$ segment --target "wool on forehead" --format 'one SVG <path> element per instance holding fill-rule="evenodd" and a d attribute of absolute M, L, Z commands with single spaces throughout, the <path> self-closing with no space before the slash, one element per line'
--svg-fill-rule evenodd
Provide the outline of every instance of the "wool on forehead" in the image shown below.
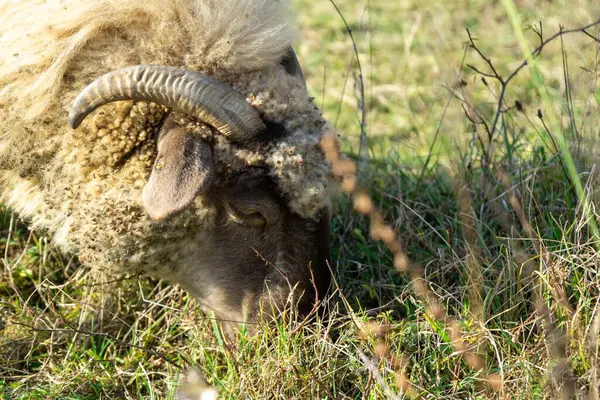
<path fill-rule="evenodd" d="M 245 96 L 251 105 L 258 109 L 264 119 L 284 125 L 287 135 L 253 153 L 236 147 L 224 140 L 218 140 L 217 162 L 229 168 L 239 169 L 247 165 L 266 164 L 292 210 L 304 217 L 314 216 L 327 202 L 328 168 L 318 148 L 323 124 L 320 111 L 313 105 L 300 78 L 287 75 L 279 63 L 293 41 L 294 31 L 288 21 L 288 4 L 284 1 L 262 0 L 96 0 L 10 0 L 0 5 L 0 107 L 11 129 L 0 130 L 0 168 L 20 166 L 19 176 L 44 168 L 43 163 L 70 141 L 97 138 L 91 145 L 66 155 L 64 162 L 81 160 L 102 170 L 102 162 L 115 163 L 136 148 L 146 169 L 131 174 L 139 186 L 152 162 L 152 146 L 145 143 L 153 135 L 160 110 L 109 105 L 84 122 L 76 134 L 69 131 L 67 117 L 72 101 L 80 90 L 100 75 L 118 68 L 142 63 L 178 66 L 203 72 L 231 85 Z M 13 154 L 31 154 L 34 150 L 36 157 L 18 157 Z"/>

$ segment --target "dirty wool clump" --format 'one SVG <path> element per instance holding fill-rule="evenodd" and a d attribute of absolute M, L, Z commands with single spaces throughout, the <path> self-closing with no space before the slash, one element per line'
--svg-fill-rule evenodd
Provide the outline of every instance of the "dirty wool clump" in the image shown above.
<path fill-rule="evenodd" d="M 68 126 L 67 117 L 73 100 L 84 87 L 103 74 L 116 69 L 139 64 L 155 64 L 176 66 L 210 75 L 238 90 L 265 120 L 283 126 L 285 134 L 267 144 L 250 149 L 233 144 L 213 130 L 187 117 L 181 116 L 181 123 L 211 142 L 219 172 L 227 175 L 251 165 L 267 166 L 292 211 L 305 218 L 314 218 L 327 203 L 328 167 L 318 147 L 324 123 L 320 112 L 309 97 L 301 77 L 287 73 L 281 63 L 295 34 L 286 20 L 287 5 L 285 1 L 262 0 L 87 0 L 10 0 L 0 5 L 0 199 L 32 222 L 33 228 L 43 228 L 52 234 L 55 242 L 66 250 L 78 252 L 84 261 L 106 267 L 116 266 L 151 272 L 173 255 L 167 244 L 171 239 L 185 238 L 214 223 L 216 210 L 199 195 L 193 205 L 166 223 L 154 224 L 142 209 L 141 194 L 156 157 L 156 139 L 166 116 L 178 117 L 174 112 L 152 103 L 127 101 L 108 104 L 98 109 L 75 131 Z"/>

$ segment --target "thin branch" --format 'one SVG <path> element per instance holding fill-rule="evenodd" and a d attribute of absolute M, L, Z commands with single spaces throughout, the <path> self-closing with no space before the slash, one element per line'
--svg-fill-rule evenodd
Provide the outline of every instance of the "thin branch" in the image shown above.
<path fill-rule="evenodd" d="M 531 56 L 526 59 L 514 70 L 505 78 L 498 74 L 496 70 L 493 66 L 490 58 L 486 57 L 477 46 L 469 30 L 467 29 L 470 45 L 488 65 L 492 71 L 492 74 L 486 73 L 480 75 L 496 78 L 501 84 L 501 89 L 498 97 L 496 111 L 490 132 L 490 143 L 497 129 L 497 128 L 506 95 L 507 86 L 530 61 L 538 57 L 546 45 L 558 38 L 564 35 L 574 33 L 582 33 L 593 39 L 598 43 L 600 40 L 587 32 L 587 30 L 595 26 L 600 25 L 600 19 L 580 28 L 566 30 L 560 27 L 559 31 L 546 39 L 542 39 L 543 31 L 540 23 L 540 30 L 534 30 L 540 38 L 541 43 L 531 52 Z M 476 72 L 481 73 L 475 69 Z"/>
<path fill-rule="evenodd" d="M 504 81 L 500 74 L 497 72 L 490 58 L 486 57 L 475 44 L 475 42 L 468 28 L 466 29 L 469 39 L 471 49 L 472 48 L 476 51 L 483 60 L 487 63 L 491 70 L 492 70 L 493 74 L 486 74 L 486 76 L 492 77 L 496 79 L 502 84 L 504 85 Z"/>
<path fill-rule="evenodd" d="M 361 107 L 361 128 L 359 149 L 358 154 L 360 158 L 363 148 L 366 143 L 366 117 L 365 96 L 364 85 L 363 72 L 361 64 L 358 50 L 356 42 L 353 35 L 352 30 L 346 20 L 344 16 L 334 0 L 329 0 L 334 7 L 341 18 L 350 37 L 353 47 L 355 57 L 356 57 L 359 74 L 358 79 L 360 87 L 359 88 L 361 98 L 360 103 Z"/>
<path fill-rule="evenodd" d="M 592 39 L 598 43 L 600 43 L 600 39 L 597 37 L 593 35 L 588 32 L 587 33 L 587 28 L 585 29 L 583 29 L 582 32 L 583 33 L 588 36 Z"/>
<path fill-rule="evenodd" d="M 471 64 L 466 64 L 467 68 L 468 67 L 477 73 L 484 76 L 497 79 L 497 76 L 495 75 L 484 72 L 475 67 Z"/>

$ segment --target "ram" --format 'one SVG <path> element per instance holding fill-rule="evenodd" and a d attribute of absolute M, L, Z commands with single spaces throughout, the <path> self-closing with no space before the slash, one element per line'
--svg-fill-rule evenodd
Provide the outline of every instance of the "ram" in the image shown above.
<path fill-rule="evenodd" d="M 46 232 L 65 253 L 77 254 L 83 263 L 109 271 L 143 273 L 179 284 L 197 298 L 204 311 L 213 311 L 219 319 L 238 322 L 255 320 L 263 306 L 275 310 L 292 299 L 304 310 L 329 286 L 329 218 L 328 193 L 329 167 L 318 146 L 326 122 L 310 98 L 296 57 L 290 46 L 293 37 L 284 1 L 266 0 L 14 0 L 0 6 L 0 199 L 35 228 Z"/>

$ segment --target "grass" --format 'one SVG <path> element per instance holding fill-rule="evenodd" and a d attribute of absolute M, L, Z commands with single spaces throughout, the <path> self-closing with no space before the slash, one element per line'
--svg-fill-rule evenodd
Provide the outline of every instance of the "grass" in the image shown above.
<path fill-rule="evenodd" d="M 509 84 L 494 140 L 490 142 L 485 129 L 494 120 L 500 85 L 469 67 L 489 72 L 489 66 L 472 48 L 466 49 L 468 27 L 478 47 L 504 78 L 514 70 L 539 40 L 531 27 L 542 22 L 545 38 L 558 30 L 558 23 L 573 29 L 600 17 L 600 7 L 583 0 L 542 2 L 518 1 L 515 15 L 509 13 L 512 2 L 464 1 L 437 3 L 429 0 L 396 2 L 349 0 L 338 5 L 354 35 L 363 69 L 368 157 L 360 176 L 378 209 L 395 230 L 413 264 L 422 267 L 424 280 L 439 304 L 459 322 L 460 340 L 453 336 L 450 319 L 436 317 L 409 275 L 395 270 L 392 253 L 370 236 L 370 220 L 354 211 L 352 201 L 344 196 L 337 197 L 332 224 L 334 268 L 339 290 L 332 304 L 331 320 L 301 326 L 285 319 L 230 348 L 224 345 L 209 316 L 203 316 L 187 293 L 163 282 L 139 277 L 105 277 L 55 252 L 41 232 L 31 232 L 4 207 L 0 215 L 0 369 L 0 399 L 174 398 L 182 368 L 193 364 L 223 398 L 338 398 L 367 399 L 414 397 L 456 399 L 477 399 L 599 398 L 600 262 L 592 221 L 596 216 L 597 134 L 600 124 L 598 75 L 598 44 L 583 34 L 571 34 L 553 42 Z M 361 130 L 361 108 L 355 87 L 357 68 L 347 30 L 331 2 L 294 1 L 300 38 L 296 46 L 310 89 L 343 136 L 343 149 L 356 160 Z M 477 355 L 483 369 L 472 367 L 478 363 L 464 354 Z M 584 194 L 591 199 L 586 212 Z M 588 31 L 598 37 L 598 27 Z"/>

